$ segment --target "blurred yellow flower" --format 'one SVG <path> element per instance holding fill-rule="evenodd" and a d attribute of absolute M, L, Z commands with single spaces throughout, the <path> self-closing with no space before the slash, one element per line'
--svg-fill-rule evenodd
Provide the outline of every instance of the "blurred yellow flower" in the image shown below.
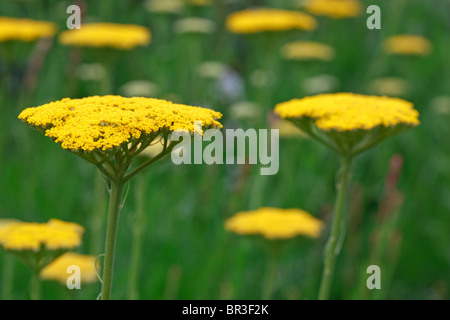
<path fill-rule="evenodd" d="M 261 235 L 266 238 L 271 240 L 292 238 L 298 236 L 305 236 L 315 238 L 319 237 L 323 224 L 321 221 L 308 213 L 300 209 L 285 209 L 264 207 L 256 210 L 244 212 L 240 212 L 227 220 L 225 224 L 225 230 L 233 232 L 243 235 Z"/>
<path fill-rule="evenodd" d="M 187 3 L 192 5 L 199 6 L 207 6 L 212 4 L 212 0 L 186 0 Z"/>
<path fill-rule="evenodd" d="M 214 21 L 205 18 L 197 17 L 187 17 L 189 18 L 180 19 L 174 23 L 174 32 L 179 34 L 192 33 L 198 33 L 209 34 L 213 33 L 216 27 Z"/>
<path fill-rule="evenodd" d="M 395 35 L 388 38 L 384 41 L 384 48 L 386 52 L 390 54 L 405 55 L 430 55 L 432 48 L 431 42 L 427 39 L 421 36 L 415 35 L 403 34 Z"/>
<path fill-rule="evenodd" d="M 54 36 L 56 32 L 56 24 L 51 22 L 42 21 L 38 21 L 30 19 L 15 18 L 7 17 L 0 17 L 0 42 L 5 41 L 11 40 L 28 41 L 32 41 L 41 38 L 46 38 Z"/>
<path fill-rule="evenodd" d="M 183 130 L 194 133 L 194 121 L 201 121 L 203 128 L 216 127 L 222 127 L 216 119 L 220 118 L 221 114 L 210 109 L 177 104 L 167 101 L 158 99 L 137 97 L 129 98 L 118 96 L 94 96 L 80 99 L 71 99 L 67 98 L 38 107 L 25 109 L 18 117 L 30 125 L 39 129 L 58 143 L 65 149 L 76 151 L 92 151 L 96 150 L 107 151 L 126 143 L 134 141 L 139 141 L 143 144 L 152 142 L 156 135 L 164 131 L 168 132 Z"/>
<path fill-rule="evenodd" d="M 184 4 L 182 0 L 148 0 L 145 5 L 145 8 L 149 11 L 155 13 L 162 13 L 177 14 L 181 12 Z"/>
<path fill-rule="evenodd" d="M 325 16 L 330 17 L 334 19 L 339 19 L 355 17 L 359 15 L 362 11 L 362 7 L 361 3 L 357 0 L 307 0 L 304 4 L 304 9 L 314 15 L 321 16 Z"/>
<path fill-rule="evenodd" d="M 312 30 L 316 28 L 316 20 L 311 16 L 302 12 L 277 9 L 271 9 L 266 8 L 262 9 L 248 9 L 232 13 L 227 17 L 226 24 L 228 30 L 233 33 L 240 33 L 245 34 L 269 31 L 283 31 L 296 29 L 305 30 Z"/>
<path fill-rule="evenodd" d="M 73 249 L 81 244 L 82 235 L 84 231 L 83 227 L 74 223 L 69 223 L 59 220 L 53 219 L 46 223 L 29 223 L 23 222 L 10 224 L 0 229 L 0 244 L 5 250 L 18 251 L 39 251 L 43 245 L 45 250 Z"/>
<path fill-rule="evenodd" d="M 325 94 L 299 99 L 294 99 L 290 101 L 278 104 L 275 109 L 275 113 L 286 119 L 298 118 L 296 119 L 308 118 L 313 119 L 317 127 L 322 130 L 348 131 L 357 130 L 369 130 L 379 126 L 388 127 L 399 125 L 415 126 L 419 124 L 418 113 L 413 107 L 411 103 L 401 99 L 378 96 L 370 96 L 348 93 L 337 93 L 335 94 Z"/>
<path fill-rule="evenodd" d="M 68 267 L 74 265 L 80 268 L 81 283 L 87 284 L 88 283 L 93 283 L 98 281 L 97 274 L 95 266 L 96 258 L 91 255 L 85 255 L 69 252 L 62 255 L 42 269 L 40 273 L 40 278 L 47 280 L 54 280 L 59 282 L 64 285 L 66 285 L 68 277 L 71 275 L 67 273 Z"/>
<path fill-rule="evenodd" d="M 62 32 L 58 40 L 64 45 L 96 47 L 107 47 L 126 50 L 134 48 L 138 46 L 144 46 L 149 44 L 151 40 L 151 33 L 149 29 L 143 26 L 127 24 L 103 23 L 91 23 L 87 24 L 83 24 L 80 29 L 75 29 Z"/>
<path fill-rule="evenodd" d="M 333 59 L 335 55 L 334 48 L 328 45 L 322 43 L 310 41 L 296 41 L 285 44 L 281 49 L 281 54 L 284 59 L 291 60 L 321 60 L 328 61 Z"/>
<path fill-rule="evenodd" d="M 408 82 L 404 79 L 396 77 L 384 77 L 378 78 L 373 80 L 368 86 L 368 90 L 372 93 L 377 95 L 396 96 L 403 96 L 407 92 L 409 87 Z"/>

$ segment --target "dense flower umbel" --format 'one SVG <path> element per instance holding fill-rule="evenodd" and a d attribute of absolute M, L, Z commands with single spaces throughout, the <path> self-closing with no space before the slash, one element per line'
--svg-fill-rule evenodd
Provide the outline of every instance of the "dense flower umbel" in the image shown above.
<path fill-rule="evenodd" d="M 231 14 L 227 17 L 226 25 L 229 31 L 236 33 L 241 33 L 245 34 L 250 33 L 254 33 L 268 31 L 283 31 L 296 29 L 307 30 L 312 30 L 316 28 L 316 20 L 309 15 L 301 12 L 276 9 L 248 9 L 246 10 L 238 11 Z"/>
<path fill-rule="evenodd" d="M 225 229 L 243 235 L 261 235 L 268 239 L 286 239 L 298 236 L 306 236 L 315 238 L 319 236 L 322 228 L 322 222 L 308 213 L 300 209 L 285 209 L 265 207 L 252 211 L 240 212 L 235 215 L 226 221 Z"/>
<path fill-rule="evenodd" d="M 384 47 L 385 51 L 391 54 L 406 55 L 430 55 L 432 47 L 431 42 L 427 39 L 421 36 L 415 35 L 402 34 L 398 35 L 392 36 L 386 39 L 384 43 Z"/>
<path fill-rule="evenodd" d="M 11 224 L 6 226 L 0 230 L 0 244 L 5 250 L 14 251 L 39 251 L 43 246 L 45 250 L 63 250 L 76 248 L 80 245 L 84 228 L 78 224 L 65 222 L 60 220 L 53 219 L 46 223 L 29 223 L 23 222 Z"/>
<path fill-rule="evenodd" d="M 119 49 L 131 49 L 138 46 L 144 46 L 149 44 L 151 40 L 151 33 L 149 29 L 143 26 L 126 24 L 102 23 L 91 23 L 87 24 L 83 24 L 80 29 L 69 30 L 62 33 L 59 38 L 60 42 L 65 45 L 97 47 L 109 47 Z"/>
<path fill-rule="evenodd" d="M 56 24 L 49 22 L 43 21 L 39 21 L 28 19 L 15 18 L 7 17 L 0 17 L 0 42 L 5 41 L 11 40 L 28 41 L 32 41 L 41 38 L 45 38 L 52 37 L 56 32 Z"/>
<path fill-rule="evenodd" d="M 127 143 L 164 131 L 171 132 L 178 130 L 184 130 L 190 132 L 194 132 L 194 121 L 201 121 L 204 128 L 211 127 L 221 127 L 220 123 L 215 120 L 221 117 L 220 113 L 204 108 L 182 105 L 163 100 L 150 98 L 127 98 L 119 96 L 94 96 L 80 99 L 65 99 L 34 108 L 29 108 L 23 111 L 18 117 L 25 122 L 44 131 L 46 135 L 52 138 L 65 149 L 84 151 L 90 151 L 99 150 L 106 151 Z"/>
<path fill-rule="evenodd" d="M 288 101 L 277 105 L 275 111 L 280 117 L 292 121 L 304 131 L 339 152 L 351 152 L 358 153 L 387 137 L 405 128 L 417 126 L 419 122 L 418 118 L 419 114 L 413 107 L 411 103 L 401 99 L 378 96 L 369 96 L 350 93 L 337 93 L 335 94 L 325 94 Z"/>
<path fill-rule="evenodd" d="M 59 282 L 64 285 L 66 285 L 69 275 L 67 272 L 68 271 L 68 267 L 74 265 L 80 268 L 81 282 L 85 284 L 94 282 L 98 281 L 96 269 L 95 264 L 96 260 L 95 256 L 89 255 L 85 255 L 71 252 L 67 252 L 42 269 L 40 273 L 40 278 L 47 280 L 54 280 Z"/>
<path fill-rule="evenodd" d="M 338 19 L 354 17 L 359 15 L 362 11 L 362 7 L 361 3 L 357 0 L 307 0 L 304 6 L 305 10 L 315 15 L 320 16 L 325 16 L 330 17 L 334 19 Z"/>

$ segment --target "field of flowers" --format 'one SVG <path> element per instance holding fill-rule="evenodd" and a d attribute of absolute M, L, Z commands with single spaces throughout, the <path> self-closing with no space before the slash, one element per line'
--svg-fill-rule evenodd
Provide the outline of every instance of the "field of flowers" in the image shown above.
<path fill-rule="evenodd" d="M 253 300 L 450 299 L 450 41 L 450 0 L 94 0 L 1 0 L 0 9 L 0 300 L 48 299 L 55 300 L 133 299 L 152 300 Z M 260 152 L 257 161 L 239 161 L 237 147 L 213 153 L 216 163 L 194 161 L 214 145 L 204 142 L 200 150 L 193 146 L 192 164 L 176 164 L 172 154 L 187 155 L 173 137 L 176 132 L 192 138 L 209 130 L 220 136 L 233 129 L 247 132 L 248 152 L 252 147 L 251 130 L 268 132 L 269 142 L 254 145 Z M 261 148 L 266 148 L 277 170 L 265 176 Z"/>

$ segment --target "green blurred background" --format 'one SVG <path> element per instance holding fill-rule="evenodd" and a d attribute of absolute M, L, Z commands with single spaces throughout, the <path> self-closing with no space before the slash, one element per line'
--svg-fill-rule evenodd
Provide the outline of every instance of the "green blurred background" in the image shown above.
<path fill-rule="evenodd" d="M 11 87 L 1 87 L 0 152 L 0 217 L 40 222 L 55 218 L 79 223 L 86 228 L 82 246 L 76 252 L 98 256 L 103 250 L 107 204 L 105 193 L 94 168 L 19 121 L 17 117 L 22 109 L 67 97 L 75 98 L 105 93 L 104 76 L 111 80 L 110 93 L 125 95 L 143 95 L 212 108 L 223 113 L 224 128 L 264 128 L 272 124 L 270 112 L 276 103 L 322 92 L 347 92 L 396 95 L 412 102 L 420 113 L 421 126 L 384 142 L 357 159 L 350 202 L 349 228 L 337 266 L 331 297 L 335 299 L 448 299 L 450 295 L 450 144 L 448 140 L 450 133 L 450 41 L 450 0 L 425 1 L 419 0 L 361 1 L 364 9 L 373 4 L 379 5 L 382 13 L 382 30 L 370 30 L 365 26 L 368 15 L 363 11 L 359 17 L 339 20 L 319 16 L 317 30 L 270 34 L 244 35 L 230 34 L 225 27 L 225 18 L 230 12 L 254 6 L 300 9 L 299 0 L 235 1 L 217 0 L 205 5 L 197 5 L 187 2 L 174 13 L 151 11 L 150 1 L 138 0 L 67 1 L 37 0 L 21 1 L 1 0 L 0 16 L 23 17 L 56 22 L 60 31 L 66 30 L 67 5 L 77 4 L 84 8 L 83 20 L 138 24 L 151 28 L 152 40 L 150 45 L 121 53 L 107 73 L 98 60 L 78 48 L 61 46 L 56 39 L 15 45 L 14 63 L 8 75 Z M 120 216 L 113 299 L 127 299 L 131 248 L 140 189 L 144 191 L 145 214 L 138 287 L 139 299 L 260 299 L 268 261 L 267 251 L 260 242 L 224 231 L 224 221 L 236 212 L 266 206 L 303 209 L 328 223 L 335 195 L 334 183 L 338 160 L 335 154 L 304 136 L 284 136 L 280 137 L 280 170 L 275 176 L 259 176 L 259 166 L 237 165 L 173 165 L 169 158 L 157 163 L 131 184 L 127 200 Z M 326 233 L 319 240 L 301 239 L 288 241 L 280 257 L 273 299 L 316 299 L 322 268 L 321 259 Z M 280 45 L 293 40 L 319 41 L 335 47 L 336 57 L 329 62 L 298 62 L 283 60 L 279 53 Z M 389 56 L 382 49 L 382 40 L 397 33 L 419 34 L 429 39 L 433 47 L 431 55 L 422 57 Z M 0 261 L 2 298 L 28 299 L 30 274 L 22 264 L 14 261 L 13 274 L 5 272 L 6 256 L 1 252 Z M 386 177 L 394 154 L 404 159 L 397 187 L 404 197 L 401 209 L 380 219 L 380 205 L 384 197 Z M 43 286 L 43 299 L 95 299 L 100 291 L 100 283 L 85 285 L 75 292 L 57 283 L 46 281 Z M 214 27 L 210 33 L 180 32 L 179 21 L 190 16 L 210 19 Z M 366 287 L 366 268 L 372 264 L 381 265 L 382 289 L 371 292 Z M 401 90 L 391 84 L 375 85 L 373 80 L 393 76 L 403 80 Z M 3 57 L 0 63 L 3 79 L 7 73 Z M 386 237 L 377 241 L 377 232 Z"/>

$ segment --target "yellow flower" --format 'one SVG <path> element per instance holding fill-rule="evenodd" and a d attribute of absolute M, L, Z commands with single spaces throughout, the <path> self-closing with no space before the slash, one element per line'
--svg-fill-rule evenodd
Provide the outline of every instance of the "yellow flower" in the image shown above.
<path fill-rule="evenodd" d="M 62 250 L 72 249 L 80 245 L 84 228 L 74 223 L 69 223 L 54 219 L 46 223 L 29 223 L 23 222 L 10 224 L 0 229 L 0 244 L 5 250 L 14 251 L 39 251 L 43 246 L 45 250 Z"/>
<path fill-rule="evenodd" d="M 278 104 L 274 111 L 283 118 L 287 119 L 298 118 L 296 119 L 307 118 L 314 119 L 316 125 L 319 129 L 324 130 L 348 131 L 355 130 L 369 130 L 379 126 L 390 127 L 402 124 L 410 126 L 415 126 L 419 124 L 418 113 L 410 102 L 396 98 L 391 98 L 379 96 L 370 96 L 348 93 L 339 93 L 335 94 L 325 94 L 299 99 L 294 99 L 290 101 Z"/>
<path fill-rule="evenodd" d="M 187 3 L 195 6 L 206 6 L 211 5 L 212 1 L 210 0 L 186 0 Z"/>
<path fill-rule="evenodd" d="M 39 21 L 28 19 L 15 18 L 7 17 L 0 17 L 0 42 L 5 41 L 11 40 L 28 41 L 32 41 L 41 38 L 45 38 L 52 37 L 56 32 L 56 24 L 49 22 L 43 21 Z"/>
<path fill-rule="evenodd" d="M 140 46 L 144 46 L 149 44 L 151 40 L 151 33 L 149 29 L 143 26 L 127 24 L 101 23 L 90 23 L 88 24 L 83 24 L 80 29 L 69 30 L 61 33 L 59 40 L 64 45 L 96 47 L 109 47 L 119 49 L 131 49 Z"/>
<path fill-rule="evenodd" d="M 415 35 L 402 34 L 389 37 L 384 42 L 384 48 L 386 52 L 390 54 L 405 55 L 430 55 L 432 48 L 431 42 L 427 39 L 421 36 Z"/>
<path fill-rule="evenodd" d="M 330 46 L 322 43 L 309 41 L 296 41 L 285 44 L 281 49 L 281 54 L 284 59 L 291 60 L 321 60 L 328 61 L 333 59 L 335 54 L 334 49 Z"/>
<path fill-rule="evenodd" d="M 409 85 L 405 79 L 394 77 L 384 77 L 378 78 L 373 80 L 368 86 L 369 91 L 373 93 L 378 95 L 397 96 L 401 96 L 405 94 L 408 90 Z"/>
<path fill-rule="evenodd" d="M 268 31 L 283 31 L 296 29 L 307 30 L 312 30 L 316 28 L 316 20 L 309 15 L 301 12 L 278 9 L 245 9 L 247 10 L 238 11 L 231 14 L 227 17 L 226 24 L 227 27 L 230 32 L 247 34 Z"/>
<path fill-rule="evenodd" d="M 322 222 L 308 213 L 300 209 L 282 209 L 276 208 L 264 207 L 256 210 L 245 212 L 240 212 L 227 220 L 225 224 L 225 230 L 244 235 L 261 235 L 268 239 L 286 239 L 298 236 L 306 236 L 316 238 L 319 236 L 322 228 Z"/>
<path fill-rule="evenodd" d="M 320 16 L 325 16 L 330 17 L 334 19 L 338 19 L 354 17 L 358 16 L 362 10 L 362 6 L 360 2 L 356 0 L 307 0 L 304 6 L 305 10 L 315 15 Z"/>
<path fill-rule="evenodd" d="M 47 280 L 54 280 L 59 282 L 64 285 L 66 285 L 68 277 L 70 277 L 70 273 L 67 272 L 68 267 L 74 265 L 80 268 L 81 283 L 93 283 L 98 280 L 95 265 L 96 260 L 94 256 L 90 255 L 85 255 L 69 252 L 62 255 L 51 263 L 42 269 L 40 273 L 40 278 Z"/>
<path fill-rule="evenodd" d="M 41 130 L 64 148 L 73 151 L 92 151 L 96 150 L 107 151 L 130 142 L 150 142 L 159 134 L 182 130 L 194 133 L 194 122 L 201 121 L 203 128 L 216 127 L 220 128 L 221 124 L 216 119 L 220 118 L 221 114 L 209 109 L 178 104 L 163 100 L 151 98 L 127 98 L 119 96 L 94 96 L 80 99 L 71 99 L 67 98 L 38 107 L 25 109 L 18 117 L 26 123 Z"/>
<path fill-rule="evenodd" d="M 149 11 L 153 13 L 160 13 L 177 14 L 181 12 L 183 8 L 183 4 L 184 4 L 182 0 L 148 0 L 145 5 L 145 8 Z"/>
<path fill-rule="evenodd" d="M 187 17 L 189 18 L 180 19 L 174 23 L 174 32 L 180 34 L 192 33 L 205 34 L 212 34 L 216 27 L 214 21 L 205 18 L 197 17 Z"/>
<path fill-rule="evenodd" d="M 289 120 L 310 136 L 340 154 L 352 157 L 370 148 L 386 138 L 408 128 L 419 125 L 418 114 L 411 103 L 398 98 L 392 98 L 380 96 L 370 96 L 348 93 L 337 93 L 335 94 L 323 94 L 315 96 L 296 99 L 278 104 L 275 108 L 275 113 L 282 118 Z"/>

